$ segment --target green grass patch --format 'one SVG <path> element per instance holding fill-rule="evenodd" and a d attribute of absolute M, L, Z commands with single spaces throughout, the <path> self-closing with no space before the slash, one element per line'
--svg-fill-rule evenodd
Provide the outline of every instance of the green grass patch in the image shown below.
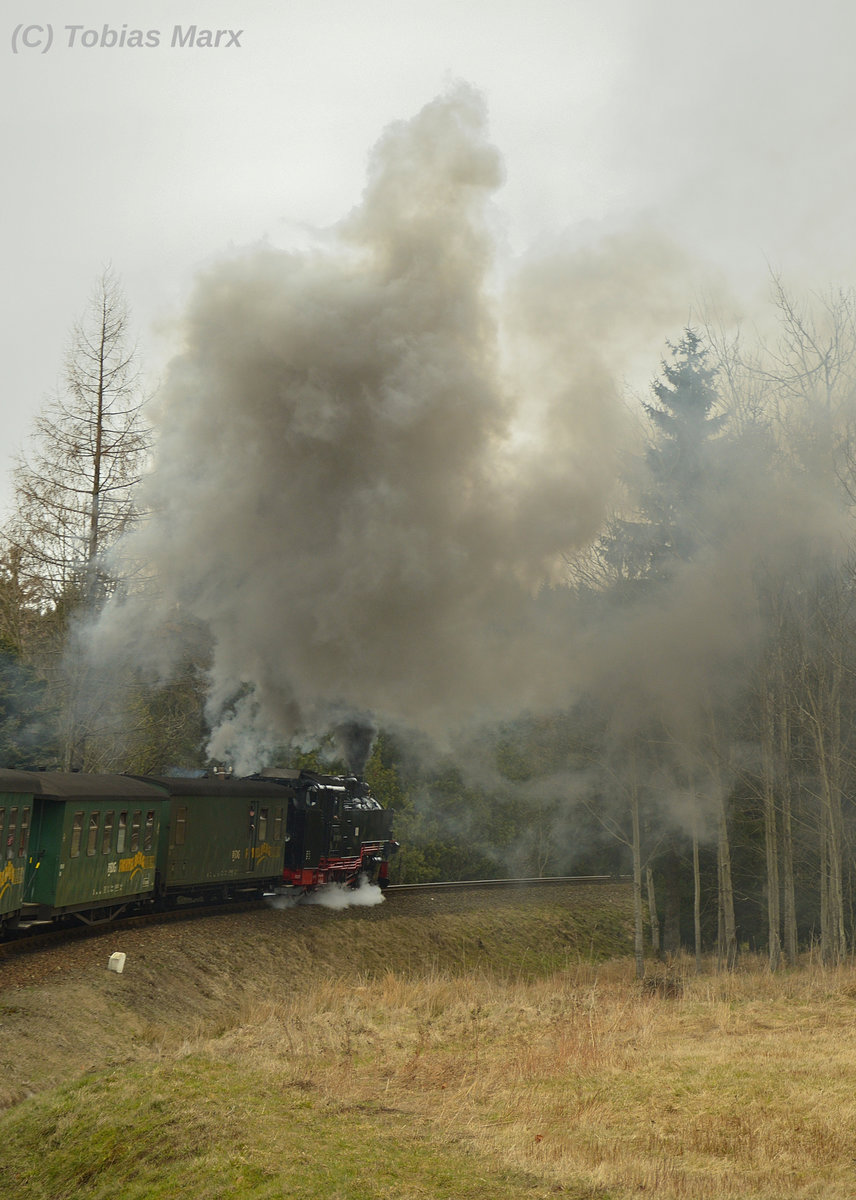
<path fill-rule="evenodd" d="M 503 896 L 492 910 L 462 914 L 438 913 L 434 918 L 398 918 L 392 913 L 383 925 L 383 942 L 376 955 L 371 929 L 357 947 L 363 971 L 375 967 L 420 973 L 428 969 L 466 973 L 477 970 L 508 978 L 547 976 L 579 960 L 595 962 L 628 955 L 632 950 L 632 916 L 629 903 L 613 906 L 512 904 Z"/>
<path fill-rule="evenodd" d="M 479 1159 L 462 1146 L 443 1141 L 382 1098 L 357 1104 L 333 1101 L 310 1085 L 277 1087 L 275 1073 L 255 1077 L 236 1065 L 192 1056 L 169 1065 L 135 1066 L 89 1077 L 18 1106 L 0 1120 L 6 1194 L 20 1200 L 241 1200 L 375 1200 L 385 1194 L 408 1200 L 537 1200 L 556 1194 L 542 1182 Z M 579 1190 L 579 1198 L 595 1194 Z"/>

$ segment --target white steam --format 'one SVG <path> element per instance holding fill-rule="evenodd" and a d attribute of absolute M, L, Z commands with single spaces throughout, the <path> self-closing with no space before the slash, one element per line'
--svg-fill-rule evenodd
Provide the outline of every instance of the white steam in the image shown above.
<path fill-rule="evenodd" d="M 352 907 L 374 907 L 384 902 L 384 893 L 380 887 L 368 881 L 365 876 L 361 876 L 357 887 L 336 883 L 329 883 L 321 886 L 306 894 L 296 889 L 281 892 L 267 898 L 271 906 L 278 909 L 286 909 L 301 906 L 318 906 L 335 910 L 341 910 Z"/>

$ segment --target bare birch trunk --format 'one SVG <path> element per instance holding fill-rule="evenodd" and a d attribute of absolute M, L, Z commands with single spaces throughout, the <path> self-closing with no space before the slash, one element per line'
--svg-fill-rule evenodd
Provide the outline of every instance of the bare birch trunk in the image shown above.
<path fill-rule="evenodd" d="M 701 882 L 699 856 L 699 841 L 696 827 L 693 832 L 692 847 L 693 865 L 694 901 L 694 945 L 696 973 L 700 975 L 702 968 L 701 903 Z"/>
<path fill-rule="evenodd" d="M 635 751 L 632 751 L 632 773 L 630 785 L 632 832 L 633 884 L 634 914 L 634 950 L 636 979 L 643 980 L 645 972 L 644 959 L 642 892 L 642 866 L 638 779 L 636 767 Z"/>
<path fill-rule="evenodd" d="M 720 966 L 724 965 L 726 970 L 732 970 L 736 964 L 737 952 L 736 922 L 735 918 L 729 837 L 728 836 L 726 804 L 720 781 L 717 777 L 718 839 L 718 878 L 720 925 L 720 935 L 719 956 Z"/>
<path fill-rule="evenodd" d="M 839 963 L 846 952 L 843 883 L 843 822 L 840 774 L 841 770 L 842 748 L 840 696 L 843 673 L 840 661 L 830 665 L 831 677 L 822 670 L 806 690 L 806 713 L 814 744 L 816 762 L 821 785 L 820 842 L 821 954 L 824 962 L 831 964 Z"/>
<path fill-rule="evenodd" d="M 767 886 L 768 944 L 769 968 L 774 972 L 779 968 L 781 957 L 781 919 L 777 828 L 775 794 L 775 783 L 776 777 L 774 747 L 774 726 L 770 690 L 766 678 L 761 678 L 760 697 L 762 773 L 762 788 Z"/>
<path fill-rule="evenodd" d="M 796 910 L 796 896 L 792 820 L 792 786 L 790 774 L 791 746 L 789 717 L 783 709 L 779 722 L 779 755 L 784 766 L 781 783 L 781 868 L 784 951 L 788 964 L 796 964 L 798 953 L 798 944 Z"/>
<path fill-rule="evenodd" d="M 653 874 L 651 866 L 647 865 L 645 869 L 650 928 L 652 949 L 655 955 L 659 957 L 661 952 L 659 923 Z"/>

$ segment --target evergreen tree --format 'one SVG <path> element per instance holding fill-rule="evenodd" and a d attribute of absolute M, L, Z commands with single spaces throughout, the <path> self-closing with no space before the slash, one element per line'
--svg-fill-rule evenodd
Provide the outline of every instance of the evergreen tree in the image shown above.
<path fill-rule="evenodd" d="M 612 518 L 594 551 L 607 582 L 634 595 L 670 578 L 679 562 L 691 560 L 705 537 L 704 494 L 712 441 L 723 426 L 724 417 L 717 414 L 716 368 L 709 365 L 709 354 L 697 332 L 688 327 L 677 344 L 668 343 L 672 361 L 662 361 L 662 377 L 651 384 L 655 402 L 643 404 L 652 426 L 652 439 L 647 447 L 635 516 Z"/>
<path fill-rule="evenodd" d="M 656 435 L 645 455 L 652 485 L 643 495 L 641 510 L 649 531 L 650 567 L 654 574 L 668 575 L 675 560 L 691 560 L 705 537 L 704 496 L 711 466 L 710 452 L 712 440 L 722 427 L 725 418 L 714 413 L 719 398 L 715 387 L 716 368 L 708 365 L 709 354 L 695 330 L 687 328 L 678 344 L 670 346 L 673 361 L 662 363 L 663 376 L 651 385 L 657 403 L 644 405 Z"/>
<path fill-rule="evenodd" d="M 662 592 L 664 601 L 680 593 L 665 591 L 717 538 L 717 505 L 710 502 L 727 482 L 719 454 L 724 417 L 718 412 L 717 369 L 710 364 L 708 350 L 696 330 L 686 328 L 677 344 L 669 343 L 670 356 L 663 361 L 661 375 L 652 385 L 652 400 L 644 405 L 651 431 L 646 451 L 635 464 L 634 514 L 612 518 L 594 550 L 594 569 L 588 569 L 586 584 L 596 583 L 597 602 L 605 613 L 604 601 L 616 600 L 625 607 L 652 601 Z M 711 822 L 716 831 L 720 944 L 723 960 L 731 965 L 737 947 L 726 806 L 727 754 L 722 714 L 715 694 L 699 694 L 688 710 L 677 714 L 646 690 L 644 679 L 636 696 L 624 690 L 613 721 L 607 713 L 609 735 L 602 749 L 605 761 L 612 761 L 617 779 L 628 763 L 637 764 L 625 792 L 633 819 L 630 840 L 634 864 L 637 928 L 641 928 L 642 878 L 659 863 L 657 877 L 668 893 L 666 945 L 676 946 L 680 916 L 676 900 L 680 890 L 677 867 L 690 862 L 688 831 L 664 828 L 665 814 L 659 822 L 642 820 L 639 807 L 649 778 L 662 777 L 658 790 L 667 785 L 685 796 L 687 813 L 693 813 L 692 862 L 698 862 L 699 795 L 715 799 Z M 695 871 L 694 909 L 699 911 L 698 875 Z"/>

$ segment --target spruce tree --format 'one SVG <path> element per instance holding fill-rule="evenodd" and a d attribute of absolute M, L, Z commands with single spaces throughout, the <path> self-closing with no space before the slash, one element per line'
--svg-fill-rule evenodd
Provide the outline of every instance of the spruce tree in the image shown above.
<path fill-rule="evenodd" d="M 662 377 L 651 385 L 657 403 L 644 405 L 656 435 L 645 455 L 651 484 L 642 495 L 641 513 L 648 530 L 649 573 L 668 576 L 675 561 L 691 561 L 705 538 L 704 502 L 712 465 L 710 454 L 712 439 L 721 428 L 724 418 L 714 413 L 719 398 L 715 387 L 716 369 L 708 365 L 708 353 L 698 333 L 687 327 L 677 345 L 669 344 L 673 361 L 662 362 Z"/>

